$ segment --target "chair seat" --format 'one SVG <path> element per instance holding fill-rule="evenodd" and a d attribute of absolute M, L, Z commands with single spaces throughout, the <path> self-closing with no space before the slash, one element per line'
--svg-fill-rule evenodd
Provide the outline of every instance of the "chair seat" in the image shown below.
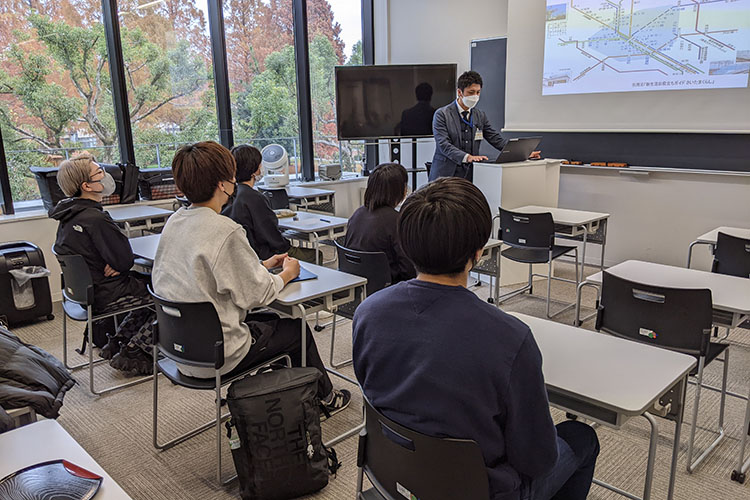
<path fill-rule="evenodd" d="M 160 370 L 169 380 L 178 385 L 192 389 L 201 390 L 215 390 L 215 378 L 210 378 L 206 379 L 202 378 L 191 377 L 183 374 L 179 371 L 176 363 L 172 360 L 166 358 L 156 361 Z M 243 377 L 252 371 L 252 369 L 247 370 L 233 371 L 221 377 L 221 385 L 223 386 Z"/>
<path fill-rule="evenodd" d="M 549 250 L 545 249 L 531 249 L 511 247 L 502 251 L 501 255 L 509 259 L 517 262 L 533 264 L 540 263 L 545 263 L 549 262 Z M 570 246 L 554 245 L 552 251 L 552 260 L 553 260 L 575 249 L 575 246 Z"/>
<path fill-rule="evenodd" d="M 64 313 L 69 317 L 75 321 L 85 322 L 88 318 L 87 309 L 81 305 L 71 301 L 67 300 L 63 300 L 63 305 Z"/>

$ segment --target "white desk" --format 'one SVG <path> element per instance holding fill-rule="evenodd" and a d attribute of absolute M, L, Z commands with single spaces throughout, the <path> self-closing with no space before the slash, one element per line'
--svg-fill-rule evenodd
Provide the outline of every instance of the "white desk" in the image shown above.
<path fill-rule="evenodd" d="M 686 268 L 690 268 L 691 264 L 692 254 L 693 247 L 700 244 L 709 246 L 712 254 L 718 239 L 718 234 L 719 232 L 740 238 L 750 239 L 750 229 L 731 227 L 726 227 L 722 226 L 712 230 L 700 236 L 689 245 Z"/>
<path fill-rule="evenodd" d="M 580 275 L 583 279 L 587 243 L 598 243 L 601 247 L 600 271 L 604 269 L 604 257 L 606 241 L 607 224 L 610 214 L 606 213 L 594 212 L 532 205 L 528 205 L 512 210 L 523 213 L 551 213 L 555 226 L 555 231 L 559 237 L 582 241 L 583 244 Z"/>
<path fill-rule="evenodd" d="M 501 255 L 502 241 L 496 239 L 490 238 L 483 248 L 483 252 L 479 262 L 472 268 L 471 272 L 490 276 L 490 281 L 494 276 L 495 280 L 493 289 L 488 300 L 489 303 L 493 303 L 499 295 L 500 283 L 500 275 Z"/>
<path fill-rule="evenodd" d="M 299 212 L 293 217 L 279 218 L 279 228 L 285 231 L 290 231 L 284 236 L 297 240 L 311 243 L 316 251 L 316 264 L 320 264 L 319 259 L 319 245 L 322 240 L 332 240 L 346 234 L 347 219 L 330 215 L 321 215 L 305 212 Z"/>
<path fill-rule="evenodd" d="M 134 204 L 132 205 L 106 208 L 106 210 L 115 222 L 123 225 L 127 236 L 130 236 L 132 231 L 149 231 L 164 226 L 168 217 L 172 215 L 172 211 L 148 205 L 140 205 Z"/>
<path fill-rule="evenodd" d="M 96 500 L 127 500 L 131 498 L 62 427 L 55 420 L 44 420 L 7 432 L 0 435 L 0 478 L 26 467 L 42 462 L 60 459 L 64 459 L 103 477 L 100 489 L 96 495 Z"/>
<path fill-rule="evenodd" d="M 607 272 L 619 277 L 638 283 L 675 288 L 706 288 L 711 290 L 713 306 L 714 325 L 730 328 L 734 328 L 750 317 L 750 279 L 743 278 L 697 270 L 634 260 L 629 260 L 609 268 Z M 588 284 L 600 287 L 602 280 L 602 271 L 587 278 L 579 288 L 577 296 L 576 321 L 579 319 L 581 290 L 582 286 Z"/>
<path fill-rule="evenodd" d="M 335 203 L 334 199 L 335 191 L 315 188 L 311 188 L 296 186 L 288 186 L 286 189 L 290 202 L 290 208 L 294 207 L 295 210 L 311 211 L 315 211 L 333 214 L 335 213 Z"/>
<path fill-rule="evenodd" d="M 153 234 L 149 235 L 143 236 L 128 239 L 134 255 L 150 261 L 153 263 L 160 239 L 161 234 Z"/>
<path fill-rule="evenodd" d="M 499 207 L 511 210 L 524 206 L 533 205 L 556 207 L 558 203 L 558 197 L 560 181 L 560 160 L 550 159 L 543 159 L 499 164 L 485 163 L 473 163 L 473 182 L 482 192 L 488 201 L 493 218 L 499 214 Z M 528 270 L 527 265 L 508 261 L 503 270 L 501 280 L 503 286 L 528 281 Z M 533 272 L 541 272 L 539 267 Z"/>
<path fill-rule="evenodd" d="M 334 312 L 338 306 L 351 302 L 355 299 L 357 289 L 361 289 L 361 296 L 363 300 L 366 296 L 366 289 L 367 279 L 339 271 L 316 265 L 304 263 L 305 268 L 319 277 L 316 279 L 289 283 L 279 294 L 276 300 L 267 307 L 283 316 L 295 319 L 301 319 L 301 351 L 302 367 L 305 363 L 307 353 L 306 332 L 307 325 L 306 316 L 312 313 L 317 313 L 323 310 Z M 325 443 L 326 446 L 332 446 L 345 439 L 359 433 L 362 428 L 362 423 Z M 330 368 L 326 368 L 330 373 L 358 386 L 357 381 Z M 336 321 L 332 321 L 332 336 L 335 336 Z"/>
<path fill-rule="evenodd" d="M 658 434 L 656 422 L 649 412 L 673 419 L 676 425 L 670 473 L 668 500 L 673 497 L 681 428 L 688 375 L 696 364 L 694 357 L 518 313 L 511 313 L 530 327 L 543 356 L 543 371 L 550 403 L 564 411 L 585 417 L 617 430 L 630 418 L 643 415 L 651 425 L 650 443 L 643 499 L 647 500 L 650 496 Z M 597 484 L 612 489 L 611 485 L 595 480 Z M 622 494 L 621 490 L 613 489 Z"/>

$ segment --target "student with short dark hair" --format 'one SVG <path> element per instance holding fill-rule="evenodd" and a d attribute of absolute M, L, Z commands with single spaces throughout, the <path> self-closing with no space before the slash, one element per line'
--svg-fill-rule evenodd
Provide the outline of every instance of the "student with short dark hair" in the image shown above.
<path fill-rule="evenodd" d="M 284 237 L 279 229 L 278 218 L 271 208 L 269 201 L 265 196 L 254 188 L 255 184 L 262 178 L 261 166 L 262 158 L 260 151 L 251 145 L 244 144 L 233 147 L 231 152 L 235 159 L 237 168 L 236 178 L 238 183 L 235 195 L 222 210 L 221 214 L 227 216 L 242 226 L 246 231 L 249 244 L 256 252 L 261 259 L 266 259 L 276 254 L 288 253 L 290 257 L 314 263 L 315 259 L 315 249 L 295 247 Z"/>
<path fill-rule="evenodd" d="M 488 473 L 491 500 L 584 500 L 590 488 L 599 447 L 595 431 L 585 424 L 569 421 L 553 425 L 542 372 L 541 354 L 528 325 L 485 302 L 465 287 L 469 271 L 478 260 L 491 233 L 492 219 L 488 203 L 478 188 L 462 178 L 441 178 L 419 189 L 403 203 L 397 229 L 404 251 L 417 268 L 417 279 L 391 286 L 368 297 L 356 310 L 353 327 L 353 368 L 366 398 L 385 415 L 404 426 L 432 436 L 472 439 L 480 445 Z"/>
<path fill-rule="evenodd" d="M 369 176 L 364 198 L 364 205 L 356 210 L 348 222 L 344 246 L 353 250 L 385 253 L 389 263 L 392 283 L 414 278 L 416 274 L 414 267 L 404 253 L 398 240 L 397 231 L 398 213 L 395 209 L 405 198 L 408 178 L 405 168 L 397 163 L 386 163 L 378 166 Z"/>
<path fill-rule="evenodd" d="M 200 142 L 179 149 L 174 156 L 172 169 L 176 185 L 192 202 L 191 206 L 181 208 L 170 217 L 164 227 L 157 250 L 153 272 L 154 292 L 168 300 L 184 302 L 211 302 L 216 309 L 223 328 L 225 363 L 221 370 L 222 375 L 254 366 L 283 353 L 289 354 L 295 366 L 301 366 L 300 320 L 282 319 L 272 314 L 247 314 L 250 310 L 270 304 L 285 285 L 299 275 L 299 262 L 285 254 L 274 255 L 262 262 L 249 244 L 243 227 L 218 212 L 235 191 L 235 160 L 229 150 L 214 142 Z M 322 373 L 317 394 L 333 414 L 347 406 L 351 397 L 350 391 L 334 389 L 320 357 L 311 330 L 307 328 L 307 365 L 317 368 Z M 178 369 L 186 375 L 201 378 L 213 378 L 215 370 L 179 364 Z M 281 265 L 283 270 L 276 276 L 268 270 Z"/>

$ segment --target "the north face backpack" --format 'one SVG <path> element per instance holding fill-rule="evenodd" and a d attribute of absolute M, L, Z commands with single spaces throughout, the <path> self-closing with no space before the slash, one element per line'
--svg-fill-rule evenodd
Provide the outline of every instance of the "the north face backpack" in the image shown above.
<path fill-rule="evenodd" d="M 322 442 L 320 420 L 321 405 L 317 395 L 318 381 L 321 375 L 315 367 L 301 368 L 282 368 L 264 372 L 233 382 L 228 389 L 227 400 L 231 416 L 226 425 L 234 462 L 239 479 L 241 499 L 246 500 L 278 500 L 294 498 L 315 492 L 326 486 L 330 477 L 340 466 L 333 448 L 326 449 Z"/>

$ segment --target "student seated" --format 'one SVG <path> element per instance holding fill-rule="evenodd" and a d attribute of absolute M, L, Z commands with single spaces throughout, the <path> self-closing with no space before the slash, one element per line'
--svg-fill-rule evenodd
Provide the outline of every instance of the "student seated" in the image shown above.
<path fill-rule="evenodd" d="M 477 187 L 462 178 L 440 178 L 416 191 L 402 205 L 397 231 L 404 250 L 417 269 L 417 278 L 381 290 L 366 299 L 355 312 L 353 324 L 354 371 L 366 397 L 387 417 L 416 431 L 433 436 L 476 440 L 482 451 L 489 477 L 490 497 L 495 500 L 585 499 L 591 484 L 599 446 L 595 431 L 589 426 L 572 420 L 553 425 L 543 377 L 541 353 L 527 324 L 486 303 L 466 288 L 468 273 L 480 256 L 491 232 L 492 220 L 488 203 Z"/>
<path fill-rule="evenodd" d="M 130 305 L 151 301 L 147 289 L 148 277 L 131 271 L 134 261 L 134 257 L 128 239 L 101 205 L 103 197 L 111 195 L 115 189 L 115 180 L 95 162 L 93 156 L 87 153 L 82 153 L 62 162 L 57 173 L 57 182 L 64 194 L 70 198 L 59 201 L 48 215 L 59 222 L 54 250 L 59 255 L 81 254 L 87 264 L 94 286 L 94 300 L 93 309 L 95 314 L 122 308 Z M 152 366 L 150 354 L 135 346 L 122 354 L 131 359 L 122 366 L 117 364 L 126 360 L 121 358 L 121 348 L 145 325 L 150 324 L 151 312 L 145 309 L 135 311 L 120 320 L 120 327 L 115 333 L 115 323 L 113 318 L 94 323 L 93 343 L 101 348 L 100 356 L 106 359 L 116 357 L 112 364 L 117 368 L 140 373 L 150 373 Z"/>
<path fill-rule="evenodd" d="M 353 250 L 376 252 L 385 252 L 390 266 L 392 283 L 410 279 L 417 275 L 414 267 L 402 250 L 396 232 L 399 213 L 395 208 L 401 203 L 406 195 L 408 176 L 403 166 L 395 163 L 386 163 L 378 166 L 369 176 L 364 198 L 364 205 L 356 210 L 348 222 L 344 246 Z"/>
<path fill-rule="evenodd" d="M 211 302 L 215 307 L 223 328 L 225 363 L 221 370 L 222 375 L 254 366 L 283 353 L 289 354 L 295 366 L 301 366 L 300 319 L 281 319 L 273 313 L 247 314 L 250 310 L 270 304 L 288 282 L 299 275 L 299 262 L 285 254 L 277 254 L 261 262 L 249 244 L 244 229 L 231 219 L 220 215 L 220 210 L 236 189 L 234 158 L 228 149 L 214 142 L 201 142 L 179 148 L 173 159 L 172 170 L 176 185 L 192 202 L 191 206 L 181 208 L 171 216 L 163 229 L 156 255 L 152 276 L 155 293 L 168 300 L 184 302 Z M 322 374 L 318 394 L 333 414 L 348 406 L 351 396 L 350 391 L 334 389 L 320 357 L 311 330 L 307 328 L 307 366 L 317 367 Z M 214 369 L 178 365 L 179 370 L 186 375 L 201 378 L 214 378 Z M 268 270 L 281 265 L 282 271 L 276 276 Z"/>
<path fill-rule="evenodd" d="M 315 250 L 306 248 L 294 247 L 283 236 L 279 229 L 278 218 L 271 208 L 269 200 L 253 186 L 263 177 L 260 169 L 262 158 L 260 151 L 255 147 L 248 145 L 237 145 L 231 151 L 237 164 L 236 177 L 238 184 L 236 192 L 223 209 L 221 213 L 235 221 L 245 229 L 248 241 L 250 245 L 261 259 L 267 259 L 276 254 L 287 253 L 291 257 L 309 262 L 315 263 Z"/>

